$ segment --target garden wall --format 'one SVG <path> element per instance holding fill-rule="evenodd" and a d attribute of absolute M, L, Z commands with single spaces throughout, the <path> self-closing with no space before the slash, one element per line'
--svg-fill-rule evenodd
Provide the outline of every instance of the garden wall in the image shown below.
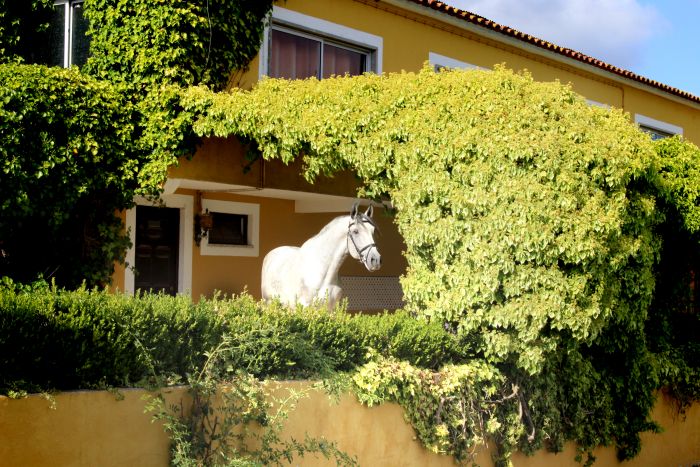
<path fill-rule="evenodd" d="M 143 414 L 145 390 L 125 389 L 117 393 L 105 391 L 79 391 L 56 394 L 53 401 L 37 395 L 18 400 L 0 396 L 0 467 L 21 466 L 168 466 L 168 440 L 159 423 L 151 423 L 151 414 Z M 403 419 L 401 408 L 393 403 L 371 408 L 363 407 L 350 396 L 343 397 L 337 405 L 332 404 L 322 392 L 312 392 L 310 397 L 299 402 L 298 408 L 290 417 L 286 433 L 301 439 L 305 432 L 337 441 L 340 448 L 357 457 L 361 465 L 447 466 L 454 465 L 451 458 L 430 453 L 414 440 L 413 430 Z M 641 455 L 622 466 L 629 467 L 654 465 L 690 466 L 700 464 L 700 403 L 688 409 L 686 420 L 676 414 L 675 408 L 661 397 L 653 413 L 654 418 L 666 429 L 661 435 L 644 434 Z M 574 466 L 575 446 L 568 445 L 562 454 L 539 452 L 533 457 L 516 454 L 512 460 L 516 467 L 543 466 Z M 618 466 L 613 448 L 596 449 L 597 462 L 595 466 Z M 185 388 L 174 388 L 166 395 L 170 403 L 175 403 L 188 396 Z M 484 448 L 476 460 L 481 466 L 492 466 L 489 454 Z M 317 459 L 300 460 L 301 465 L 333 465 Z M 297 389 L 304 383 L 290 383 Z"/>

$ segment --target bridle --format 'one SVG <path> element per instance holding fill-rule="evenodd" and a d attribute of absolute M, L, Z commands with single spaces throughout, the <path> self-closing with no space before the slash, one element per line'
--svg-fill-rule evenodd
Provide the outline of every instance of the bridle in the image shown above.
<path fill-rule="evenodd" d="M 361 223 L 370 223 L 372 226 L 377 227 L 373 220 L 369 217 L 363 214 L 358 214 L 355 218 L 351 218 L 351 221 L 348 226 L 348 231 L 347 238 L 349 238 L 358 253 L 358 261 L 366 266 L 366 256 L 368 256 L 370 252 L 372 247 L 376 248 L 376 244 L 373 242 L 367 244 L 361 248 L 359 248 L 354 239 L 351 232 L 351 228 L 355 223 L 356 225 L 358 218 Z M 362 256 L 365 251 L 366 255 Z M 348 246 L 348 252 L 349 250 L 349 244 Z"/>

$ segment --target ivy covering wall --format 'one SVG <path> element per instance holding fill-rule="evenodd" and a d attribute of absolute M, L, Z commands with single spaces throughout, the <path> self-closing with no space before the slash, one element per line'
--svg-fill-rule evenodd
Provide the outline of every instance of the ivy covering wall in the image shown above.
<path fill-rule="evenodd" d="M 0 119 L 2 182 L 0 189 L 0 273 L 26 282 L 41 276 L 57 280 L 59 284 L 74 287 L 85 281 L 89 284 L 106 284 L 110 282 L 115 262 L 122 261 L 129 243 L 118 212 L 132 206 L 134 195 L 158 196 L 166 179 L 168 168 L 184 156 L 193 154 L 199 139 L 191 129 L 192 116 L 182 110 L 179 94 L 186 85 L 206 84 L 217 90 L 225 87 L 232 73 L 246 66 L 258 51 L 266 13 L 271 9 L 272 1 L 154 1 L 86 0 L 82 6 L 89 21 L 90 57 L 84 69 L 54 69 L 41 66 L 22 66 L 17 63 L 42 63 L 48 44 L 49 23 L 53 12 L 52 0 L 34 0 L 2 3 L 0 10 L 0 64 L 3 87 L 0 91 Z"/>
<path fill-rule="evenodd" d="M 391 199 L 396 211 L 396 223 L 406 242 L 409 268 L 402 280 L 407 302 L 406 313 L 417 320 L 416 336 L 427 331 L 431 353 L 382 351 L 368 358 L 364 348 L 395 344 L 377 333 L 373 342 L 350 347 L 360 353 L 349 356 L 344 345 L 329 345 L 337 354 L 313 360 L 308 376 L 332 369 L 353 372 L 346 381 L 366 403 L 400 402 L 426 446 L 468 462 L 471 450 L 490 435 L 500 444 L 504 460 L 512 449 L 560 448 L 565 440 L 575 440 L 585 452 L 600 444 L 617 444 L 622 459 L 640 452 L 639 432 L 657 429 L 649 415 L 657 389 L 666 388 L 684 405 L 700 398 L 700 327 L 690 284 L 698 253 L 698 147 L 677 138 L 654 144 L 620 112 L 590 107 L 568 87 L 504 70 L 408 73 L 301 81 L 264 80 L 253 91 L 225 91 L 231 70 L 245 66 L 256 50 L 270 1 L 167 1 L 85 0 L 85 13 L 91 22 L 92 56 L 83 70 L 64 70 L 15 64 L 35 60 L 23 54 L 23 31 L 43 32 L 51 2 L 41 0 L 0 12 L 0 48 L 4 65 L 0 65 L 0 132 L 3 136 L 0 211 L 0 273 L 26 280 L 40 272 L 68 285 L 105 282 L 128 244 L 115 211 L 130 207 L 134 194 L 157 195 L 171 164 L 194 149 L 199 137 L 233 135 L 255 142 L 264 158 L 304 159 L 307 178 L 351 168 L 365 181 L 363 196 Z M 100 318 L 100 307 L 112 299 L 83 292 L 67 299 L 69 311 L 46 307 L 48 319 L 65 318 L 74 323 L 106 323 L 106 347 L 122 328 L 112 317 Z M 43 296 L 50 305 L 56 292 L 22 292 L 7 286 L 3 306 L 9 309 Z M 144 373 L 129 335 L 123 334 L 136 374 Z M 282 368 L 293 350 L 274 348 L 269 352 Z M 41 318 L 41 302 L 17 313 L 24 319 Z M 252 321 L 250 342 L 259 343 L 260 323 Z M 92 363 L 85 371 L 91 382 L 102 375 Z M 314 358 L 313 345 L 301 343 L 301 356 Z M 148 328 L 152 321 L 136 313 L 138 322 Z M 199 321 L 204 314 L 182 303 Z M 3 327 L 14 328 L 3 308 Z M 119 372 L 113 381 L 126 381 L 132 377 Z M 274 373 L 261 363 L 256 374 Z M 27 365 L 19 363 L 14 385 Z M 451 351 L 437 357 L 444 341 Z M 257 364 L 261 361 L 236 360 L 237 365 Z M 324 323 L 313 331 L 326 336 Z"/>
<path fill-rule="evenodd" d="M 363 374 L 359 389 L 366 401 L 393 400 L 404 405 L 425 444 L 460 456 L 472 444 L 463 440 L 496 436 L 506 454 L 516 445 L 525 450 L 546 444 L 555 449 L 573 438 L 586 450 L 600 444 L 616 443 L 622 459 L 640 451 L 639 432 L 657 429 L 649 417 L 657 388 L 673 387 L 682 401 L 698 400 L 698 365 L 687 358 L 697 354 L 698 343 L 690 334 L 700 330 L 697 314 L 688 307 L 689 281 L 680 284 L 667 274 L 689 275 L 691 265 L 661 245 L 681 235 L 694 252 L 698 241 L 693 238 L 697 180 L 685 176 L 697 170 L 700 151 L 692 144 L 675 139 L 657 146 L 620 111 L 592 107 L 565 85 L 535 82 L 530 76 L 505 70 L 437 73 L 427 67 L 419 73 L 299 81 L 265 80 L 252 90 L 220 94 L 194 87 L 185 94 L 184 107 L 199 115 L 194 131 L 203 136 L 237 136 L 255 141 L 263 157 L 289 161 L 302 154 L 308 179 L 349 167 L 365 181 L 363 195 L 391 199 L 396 211 L 396 223 L 407 246 L 408 269 L 402 281 L 408 311 L 419 319 L 440 324 L 459 337 L 467 355 L 487 364 L 487 371 L 453 367 L 440 376 L 421 376 L 421 372 L 389 361 Z M 464 432 L 459 413 L 445 409 L 444 400 L 474 401 L 472 393 L 459 393 L 460 383 L 493 389 L 478 394 L 484 423 Z M 511 409 L 499 414 L 496 400 L 509 401 Z M 434 395 L 413 401 L 416 392 Z M 441 386 L 439 380 L 463 382 Z"/>

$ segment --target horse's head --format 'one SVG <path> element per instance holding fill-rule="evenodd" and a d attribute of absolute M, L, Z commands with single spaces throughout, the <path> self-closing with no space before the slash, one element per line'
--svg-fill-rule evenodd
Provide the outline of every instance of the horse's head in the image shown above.
<path fill-rule="evenodd" d="M 350 216 L 350 222 L 348 228 L 348 249 L 351 256 L 356 259 L 362 262 L 369 271 L 375 271 L 381 268 L 381 256 L 374 241 L 375 224 L 372 219 L 373 209 L 372 205 L 363 213 L 358 211 L 358 205 L 356 202 L 352 208 Z"/>

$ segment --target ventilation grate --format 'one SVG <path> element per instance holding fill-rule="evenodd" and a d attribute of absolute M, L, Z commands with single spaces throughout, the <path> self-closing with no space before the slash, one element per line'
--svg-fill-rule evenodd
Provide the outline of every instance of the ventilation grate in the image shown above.
<path fill-rule="evenodd" d="M 348 310 L 356 311 L 361 310 L 365 311 L 372 310 L 393 310 L 401 308 L 404 304 L 403 299 L 403 294 L 398 276 L 341 276 L 339 279 L 343 297 L 348 298 Z"/>

